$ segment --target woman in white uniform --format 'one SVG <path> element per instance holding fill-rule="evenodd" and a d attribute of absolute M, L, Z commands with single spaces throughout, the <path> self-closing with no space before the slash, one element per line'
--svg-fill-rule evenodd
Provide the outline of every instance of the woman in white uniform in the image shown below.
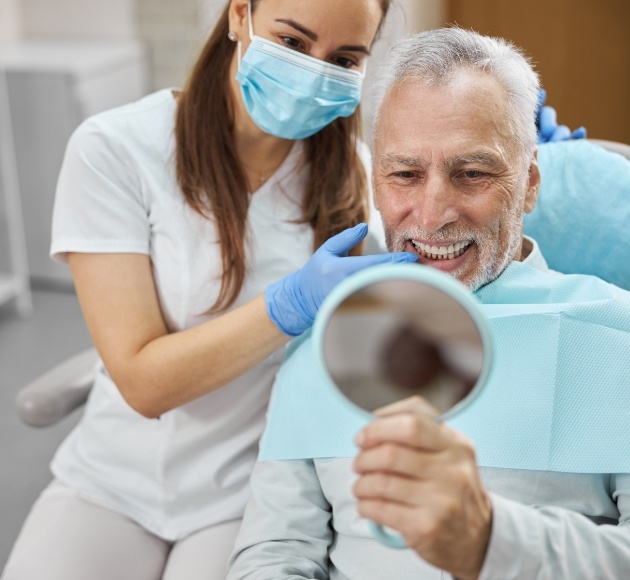
<path fill-rule="evenodd" d="M 389 6 L 389 0 L 251 0 L 231 0 L 212 33 L 183 91 L 161 90 L 135 103 L 91 117 L 79 127 L 69 142 L 57 189 L 51 255 L 70 264 L 85 320 L 103 363 L 79 425 L 62 444 L 51 465 L 55 479 L 33 506 L 3 574 L 5 580 L 225 579 L 226 564 L 248 495 L 248 479 L 255 460 L 271 387 L 287 341 L 310 327 L 317 307 L 331 286 L 353 271 L 376 262 L 414 260 L 414 255 L 347 257 L 359 253 L 368 218 L 367 160 L 358 139 L 358 106 L 365 60 Z M 309 262 L 315 249 L 327 242 Z"/>

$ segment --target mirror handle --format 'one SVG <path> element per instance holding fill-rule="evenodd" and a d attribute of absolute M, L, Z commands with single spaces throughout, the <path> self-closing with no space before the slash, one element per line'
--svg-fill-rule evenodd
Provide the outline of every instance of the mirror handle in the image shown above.
<path fill-rule="evenodd" d="M 370 531 L 374 538 L 378 540 L 381 543 L 391 548 L 398 549 L 403 549 L 407 548 L 407 544 L 400 533 L 387 529 L 381 525 L 369 520 L 368 525 Z"/>

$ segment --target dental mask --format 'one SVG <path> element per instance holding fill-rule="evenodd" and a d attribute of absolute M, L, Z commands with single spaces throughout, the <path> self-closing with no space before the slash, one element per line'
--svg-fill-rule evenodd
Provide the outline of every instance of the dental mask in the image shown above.
<path fill-rule="evenodd" d="M 360 103 L 363 73 L 342 68 L 303 54 L 253 34 L 250 3 L 248 7 L 250 45 L 241 59 L 241 42 L 237 43 L 239 66 L 236 78 L 240 85 L 244 104 L 251 118 L 263 132 L 282 138 L 294 140 L 306 138 L 316 133 L 339 117 L 349 117 Z"/>

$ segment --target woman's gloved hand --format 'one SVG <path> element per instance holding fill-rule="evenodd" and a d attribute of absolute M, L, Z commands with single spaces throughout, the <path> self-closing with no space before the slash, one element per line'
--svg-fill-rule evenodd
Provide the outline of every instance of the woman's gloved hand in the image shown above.
<path fill-rule="evenodd" d="M 363 223 L 351 228 L 347 229 L 326 241 L 302 268 L 266 288 L 265 300 L 269 316 L 282 332 L 290 336 L 299 336 L 313 324 L 315 316 L 322 302 L 334 286 L 353 273 L 370 266 L 387 263 L 408 263 L 417 261 L 417 257 L 414 253 L 404 252 L 363 256 L 348 256 L 348 252 L 365 238 L 369 227 Z"/>
<path fill-rule="evenodd" d="M 539 101 L 536 116 L 536 124 L 538 131 L 538 144 L 542 143 L 585 138 L 587 134 L 585 127 L 581 127 L 572 132 L 566 125 L 557 125 L 557 113 L 554 108 L 549 106 L 543 106 L 546 99 L 546 92 L 542 87 L 539 91 Z"/>

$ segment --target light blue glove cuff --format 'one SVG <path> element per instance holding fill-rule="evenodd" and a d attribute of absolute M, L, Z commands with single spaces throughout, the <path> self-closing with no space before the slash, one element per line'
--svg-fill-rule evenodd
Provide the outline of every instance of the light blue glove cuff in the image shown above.
<path fill-rule="evenodd" d="M 313 325 L 314 319 L 302 306 L 305 301 L 295 291 L 300 286 L 295 279 L 301 274 L 299 270 L 268 286 L 265 291 L 265 301 L 269 317 L 283 333 L 291 337 L 295 337 L 300 335 Z M 295 308 L 287 307 L 294 304 Z"/>
<path fill-rule="evenodd" d="M 584 127 L 580 127 L 572 132 L 566 125 L 558 125 L 556 112 L 554 108 L 550 106 L 544 106 L 546 98 L 546 92 L 542 87 L 539 91 L 539 98 L 536 113 L 536 124 L 538 132 L 538 144 L 570 140 L 583 139 L 587 137 L 587 132 Z"/>

